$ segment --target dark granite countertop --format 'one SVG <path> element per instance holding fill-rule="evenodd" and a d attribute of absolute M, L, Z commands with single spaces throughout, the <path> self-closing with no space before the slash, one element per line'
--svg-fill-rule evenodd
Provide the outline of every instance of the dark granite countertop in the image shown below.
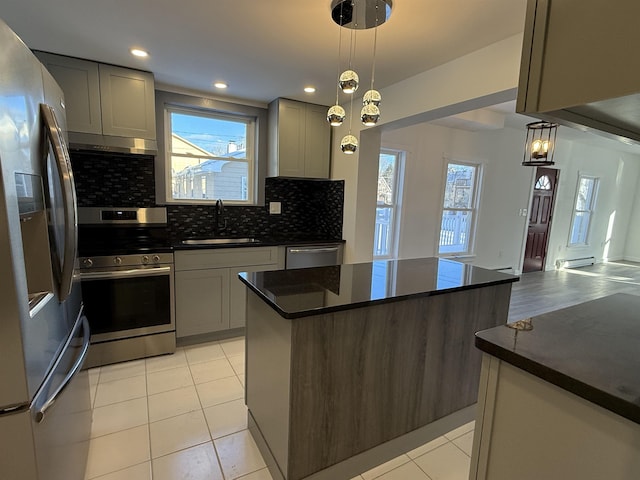
<path fill-rule="evenodd" d="M 239 239 L 230 237 L 215 237 L 220 239 L 224 239 L 226 243 L 208 243 L 184 244 L 180 241 L 174 241 L 173 246 L 174 250 L 185 250 L 223 248 L 241 248 L 252 247 L 275 246 L 308 245 L 343 244 L 346 241 L 339 239 L 322 238 L 315 236 L 294 236 L 290 235 L 284 236 L 254 236 L 248 235 Z M 243 241 L 242 238 L 252 238 L 256 241 L 249 242 Z"/>
<path fill-rule="evenodd" d="M 406 299 L 412 297 L 435 295 L 468 289 L 517 281 L 518 277 L 454 261 L 434 258 L 386 260 L 355 264 L 347 264 L 336 266 L 248 273 L 240 273 L 241 280 L 284 318 L 291 319 Z"/>
<path fill-rule="evenodd" d="M 616 294 L 531 318 L 531 330 L 518 330 L 504 325 L 476 333 L 475 343 L 479 349 L 570 392 L 637 423 L 640 422 L 640 296 L 625 294 Z"/>

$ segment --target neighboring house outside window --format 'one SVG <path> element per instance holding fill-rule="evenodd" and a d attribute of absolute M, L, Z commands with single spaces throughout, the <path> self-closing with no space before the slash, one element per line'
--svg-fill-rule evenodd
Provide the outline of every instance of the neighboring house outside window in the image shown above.
<path fill-rule="evenodd" d="M 254 202 L 255 194 L 253 190 L 255 171 L 254 147 L 255 131 L 255 119 L 244 116 L 238 116 L 197 109 L 167 107 L 166 128 L 168 130 L 166 147 L 171 184 L 169 201 L 187 201 L 191 203 L 213 203 L 219 198 L 237 204 L 250 204 Z"/>
<path fill-rule="evenodd" d="M 439 254 L 472 254 L 478 199 L 478 189 L 481 165 L 461 162 L 447 162 L 447 168 L 441 226 L 439 240 Z"/>
<path fill-rule="evenodd" d="M 396 226 L 399 216 L 399 208 L 398 201 L 401 184 L 400 175 L 403 152 L 385 149 L 381 149 L 379 160 L 379 167 L 377 193 L 376 221 L 374 235 L 374 249 L 373 256 L 379 258 L 392 257 L 395 253 Z"/>
<path fill-rule="evenodd" d="M 569 241 L 569 246 L 587 245 L 588 235 L 592 216 L 595 209 L 596 198 L 599 179 L 596 177 L 579 174 L 578 184 L 571 225 Z"/>

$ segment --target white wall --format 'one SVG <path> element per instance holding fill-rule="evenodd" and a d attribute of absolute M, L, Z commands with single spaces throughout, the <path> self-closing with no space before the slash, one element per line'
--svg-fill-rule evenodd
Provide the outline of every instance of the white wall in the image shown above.
<path fill-rule="evenodd" d="M 594 256 L 596 261 L 629 259 L 625 246 L 629 244 L 627 239 L 640 172 L 640 156 L 609 149 L 600 148 L 576 142 L 564 142 L 559 139 L 555 158 L 560 174 L 552 231 L 548 246 L 547 269 L 553 269 L 556 259 L 567 259 Z M 569 232 L 579 174 L 594 176 L 599 178 L 596 206 L 588 236 L 588 246 L 568 247 Z"/>
<path fill-rule="evenodd" d="M 508 128 L 498 130 L 471 132 L 428 124 L 421 124 L 382 134 L 382 145 L 407 150 L 398 257 L 405 258 L 436 255 L 444 184 L 444 159 L 479 162 L 484 166 L 477 223 L 474 264 L 490 268 L 512 267 L 517 273 L 521 270 L 523 250 L 528 217 L 519 215 L 520 209 L 529 207 L 535 168 L 521 166 L 525 131 Z M 635 194 L 640 172 L 640 156 L 563 140 L 561 126 L 555 160 L 560 173 L 546 268 L 553 269 L 557 258 L 574 258 L 593 255 L 598 260 L 624 258 L 627 241 L 627 231 L 634 201 L 639 202 Z M 579 171 L 600 177 L 600 187 L 588 247 L 566 248 Z M 610 227 L 609 220 L 615 212 L 615 221 Z M 640 236 L 640 227 L 633 232 Z"/>

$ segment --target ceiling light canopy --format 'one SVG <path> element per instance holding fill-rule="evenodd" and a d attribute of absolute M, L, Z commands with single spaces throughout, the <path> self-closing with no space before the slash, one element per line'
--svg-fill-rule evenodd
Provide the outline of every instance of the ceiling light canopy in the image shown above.
<path fill-rule="evenodd" d="M 331 126 L 341 126 L 346 116 L 344 109 L 339 105 L 339 91 L 351 95 L 350 102 L 350 123 L 353 116 L 353 94 L 358 89 L 360 81 L 359 76 L 352 67 L 352 62 L 355 50 L 355 31 L 360 30 L 374 28 L 374 34 L 370 89 L 363 95 L 363 105 L 360 116 L 362 123 L 366 126 L 374 126 L 380 118 L 380 109 L 381 95 L 374 87 L 376 50 L 377 40 L 377 27 L 385 23 L 391 16 L 392 0 L 332 0 L 331 7 L 331 15 L 334 22 L 344 28 L 350 29 L 349 62 L 348 68 L 339 75 L 336 90 L 336 103 L 327 111 L 327 120 Z M 342 151 L 347 154 L 354 154 L 358 145 L 357 138 L 351 134 L 351 123 L 349 129 L 349 134 L 342 139 L 341 146 Z M 342 40 L 342 27 L 340 32 L 338 52 L 338 63 L 340 63 L 340 57 Z M 337 71 L 340 72 L 340 64 Z"/>
<path fill-rule="evenodd" d="M 334 22 L 343 27 L 353 29 L 365 29 L 374 28 L 383 24 L 388 20 L 391 14 L 392 4 L 392 0 L 333 0 L 331 4 L 331 15 Z"/>

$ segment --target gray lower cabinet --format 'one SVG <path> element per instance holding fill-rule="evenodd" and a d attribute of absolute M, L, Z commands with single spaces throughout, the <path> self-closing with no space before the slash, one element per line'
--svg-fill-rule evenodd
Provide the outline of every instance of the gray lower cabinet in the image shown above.
<path fill-rule="evenodd" d="M 183 271 L 175 273 L 176 317 L 176 334 L 178 338 L 215 332 L 229 328 L 229 268 L 216 268 L 203 270 Z"/>
<path fill-rule="evenodd" d="M 175 286 L 176 336 L 180 338 L 213 333 L 245 326 L 246 290 L 237 277 L 240 271 L 256 271 L 275 270 L 283 267 L 283 256 L 279 247 L 251 247 L 249 248 L 232 248 L 188 250 L 175 252 Z"/>
<path fill-rule="evenodd" d="M 68 131 L 73 132 L 156 140 L 154 78 L 152 73 L 99 63 L 77 58 L 36 51 L 36 55 L 53 76 L 64 92 L 67 116 Z"/>

